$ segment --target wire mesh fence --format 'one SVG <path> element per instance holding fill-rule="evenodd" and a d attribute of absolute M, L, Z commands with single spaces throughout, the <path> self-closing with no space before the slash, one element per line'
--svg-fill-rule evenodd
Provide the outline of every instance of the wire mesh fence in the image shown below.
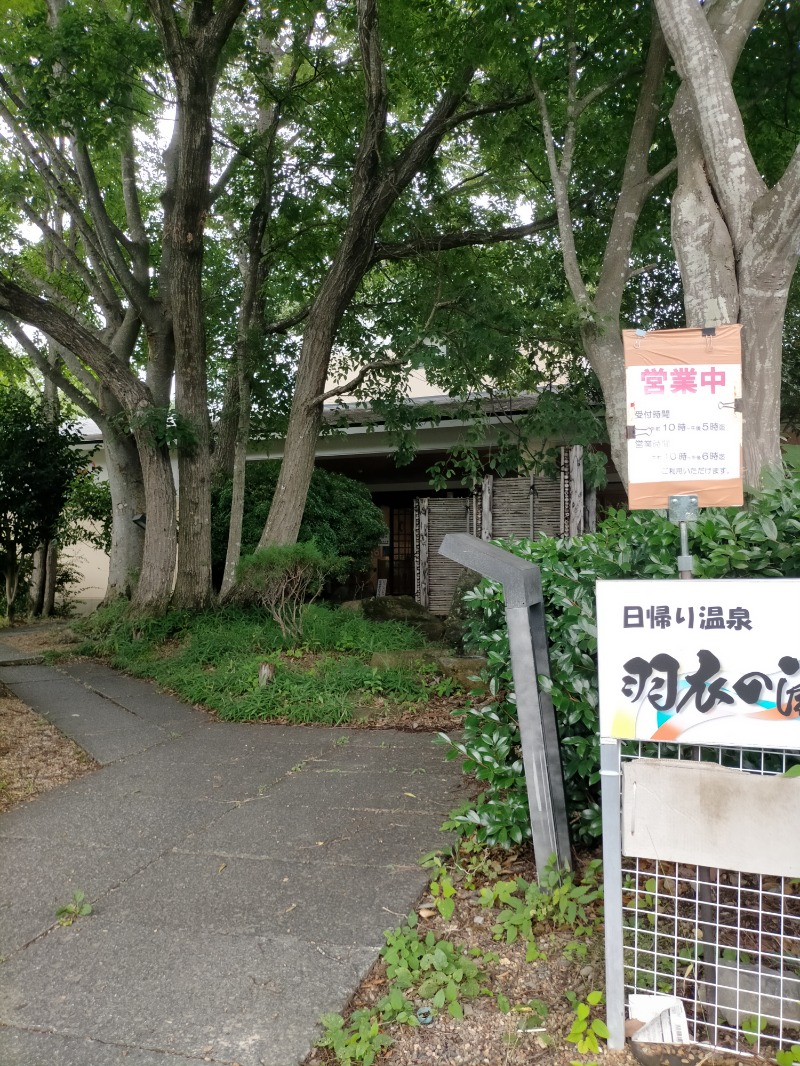
<path fill-rule="evenodd" d="M 625 992 L 666 993 L 683 1000 L 692 1039 L 701 1044 L 769 1055 L 782 1046 L 800 1043 L 800 881 L 781 876 L 622 856 L 622 937 Z M 622 762 L 638 759 L 687 759 L 711 762 L 750 774 L 781 774 L 800 762 L 800 752 L 631 742 L 621 745 Z M 785 834 L 788 847 L 796 847 L 795 810 L 775 811 L 764 832 Z"/>

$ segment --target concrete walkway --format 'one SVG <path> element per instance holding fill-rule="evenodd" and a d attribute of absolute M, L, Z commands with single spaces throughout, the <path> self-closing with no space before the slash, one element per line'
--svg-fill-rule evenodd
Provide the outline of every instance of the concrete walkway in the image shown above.
<path fill-rule="evenodd" d="M 0 1066 L 188 1066 L 202 1062 L 247 1066 L 292 1066 L 303 1061 L 316 1038 L 320 1014 L 342 1009 L 377 955 L 384 931 L 411 910 L 426 881 L 418 856 L 445 842 L 438 828 L 447 812 L 463 798 L 461 775 L 428 734 L 220 723 L 152 687 L 90 662 L 52 668 L 33 662 L 20 665 L 0 643 L 0 682 L 97 758 L 102 768 L 0 816 Z M 54 910 L 81 888 L 95 910 L 69 928 L 57 925 Z"/>

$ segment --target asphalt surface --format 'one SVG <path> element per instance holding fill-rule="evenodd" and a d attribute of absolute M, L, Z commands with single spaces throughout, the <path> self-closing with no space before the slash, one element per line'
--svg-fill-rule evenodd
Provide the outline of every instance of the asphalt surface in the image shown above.
<path fill-rule="evenodd" d="M 465 797 L 460 772 L 428 734 L 380 730 L 223 723 L 139 681 L 89 661 L 52 668 L 0 644 L 0 683 L 71 737 L 102 765 L 98 770 L 0 816 L 0 1066 L 188 1066 L 202 1062 L 244 1066 L 293 1066 L 307 1058 L 324 1012 L 341 1010 L 377 957 L 385 929 L 400 923 L 426 885 L 419 855 L 447 842 L 439 827 L 448 811 Z M 94 911 L 67 928 L 58 924 L 54 911 L 78 890 L 84 891 Z"/>

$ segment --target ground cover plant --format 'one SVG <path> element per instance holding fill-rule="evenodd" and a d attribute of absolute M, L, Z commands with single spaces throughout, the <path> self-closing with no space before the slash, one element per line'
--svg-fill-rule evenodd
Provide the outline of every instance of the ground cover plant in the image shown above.
<path fill-rule="evenodd" d="M 573 842 L 591 843 L 600 836 L 597 664 L 595 609 L 596 579 L 677 578 L 678 528 L 657 512 L 612 511 L 594 533 L 571 539 L 546 538 L 503 544 L 508 550 L 540 566 L 548 632 L 552 681 L 549 686 L 558 722 L 566 792 Z M 501 586 L 485 581 L 463 596 L 467 614 L 465 644 L 487 657 L 486 677 L 493 699 L 469 707 L 459 719 L 462 735 L 451 747 L 449 757 L 462 760 L 465 772 L 473 773 L 484 787 L 480 800 L 452 816 L 449 827 L 472 834 L 489 844 L 516 845 L 531 836 Z M 707 509 L 690 529 L 690 549 L 694 557 L 696 578 L 794 577 L 800 575 L 800 471 L 791 453 L 792 466 L 749 503 L 749 509 Z"/>
<path fill-rule="evenodd" d="M 70 653 L 96 656 L 129 673 L 153 680 L 192 703 L 207 706 L 227 721 L 278 720 L 339 725 L 358 715 L 424 703 L 441 683 L 441 678 L 429 668 L 412 660 L 404 666 L 375 667 L 369 664 L 374 653 L 418 649 L 422 657 L 426 642 L 415 629 L 400 622 L 376 622 L 364 618 L 359 612 L 315 604 L 304 607 L 302 643 L 295 643 L 266 610 L 232 605 L 206 612 L 170 611 L 160 617 L 134 616 L 123 603 L 102 610 L 80 627 L 85 642 Z M 272 679 L 262 684 L 264 672 Z"/>
<path fill-rule="evenodd" d="M 530 850 L 490 849 L 471 838 L 462 840 L 452 852 L 425 857 L 432 878 L 415 912 L 387 931 L 379 962 L 356 994 L 348 1012 L 323 1016 L 323 1036 L 306 1065 L 368 1063 L 384 1059 L 396 1066 L 427 1063 L 520 1064 L 540 1060 L 565 1066 L 585 1054 L 602 1054 L 605 1062 L 628 1064 L 634 1061 L 629 1051 L 607 1052 L 603 1002 L 602 895 L 600 864 L 586 856 L 577 872 L 561 878 L 554 869 L 544 870 L 541 886 L 535 880 Z"/>

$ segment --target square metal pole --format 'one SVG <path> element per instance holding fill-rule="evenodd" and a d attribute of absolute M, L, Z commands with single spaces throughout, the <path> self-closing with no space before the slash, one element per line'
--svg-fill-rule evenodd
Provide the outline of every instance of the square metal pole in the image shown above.
<path fill-rule="evenodd" d="M 571 869 L 571 852 L 558 735 L 553 706 L 549 694 L 539 691 L 537 675 L 550 673 L 539 567 L 502 549 L 466 534 L 447 534 L 439 550 L 440 554 L 503 585 L 513 675 L 529 806 L 534 854 L 538 876 L 553 855 L 559 870 Z"/>

